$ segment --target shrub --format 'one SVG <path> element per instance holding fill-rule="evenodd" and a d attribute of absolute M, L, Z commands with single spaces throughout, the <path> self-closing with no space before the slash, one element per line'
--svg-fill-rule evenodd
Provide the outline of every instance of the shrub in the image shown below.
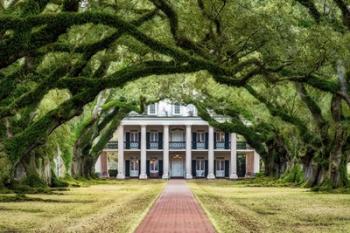
<path fill-rule="evenodd" d="M 117 169 L 110 169 L 109 171 L 108 169 L 109 176 L 112 177 L 116 177 L 117 175 Z"/>
<path fill-rule="evenodd" d="M 282 181 L 290 183 L 295 183 L 300 185 L 300 184 L 304 183 L 304 174 L 302 169 L 300 165 L 295 165 L 290 169 L 286 171 L 286 172 L 281 178 Z"/>

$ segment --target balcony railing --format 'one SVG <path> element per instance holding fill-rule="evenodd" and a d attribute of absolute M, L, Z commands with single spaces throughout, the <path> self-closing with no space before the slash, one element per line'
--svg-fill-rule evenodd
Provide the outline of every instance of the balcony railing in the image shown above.
<path fill-rule="evenodd" d="M 184 141 L 173 141 L 169 142 L 169 148 L 172 149 L 185 149 L 186 145 L 186 142 Z"/>
<path fill-rule="evenodd" d="M 107 149 L 118 149 L 118 142 L 116 141 L 111 141 L 107 143 L 105 147 Z"/>
<path fill-rule="evenodd" d="M 124 142 L 124 148 L 127 149 L 140 149 L 140 143 L 137 141 L 129 141 L 131 142 L 126 143 L 128 142 Z"/>
<path fill-rule="evenodd" d="M 207 144 L 204 142 L 195 142 L 195 147 L 193 148 L 200 149 L 207 149 Z"/>
<path fill-rule="evenodd" d="M 162 146 L 160 142 L 158 141 L 149 141 L 151 142 L 147 143 L 147 149 L 162 149 Z"/>
<path fill-rule="evenodd" d="M 237 149 L 243 149 L 241 150 L 248 149 L 252 149 L 252 147 L 248 144 L 246 142 L 240 141 L 242 142 L 237 142 Z"/>

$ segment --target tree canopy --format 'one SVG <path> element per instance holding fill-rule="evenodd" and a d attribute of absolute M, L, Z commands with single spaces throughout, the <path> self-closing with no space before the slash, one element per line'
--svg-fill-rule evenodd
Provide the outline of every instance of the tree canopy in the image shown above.
<path fill-rule="evenodd" d="M 349 161 L 350 139 L 349 135 L 350 79 L 350 2 L 346 0 L 293 0 L 283 1 L 271 0 L 259 1 L 198 0 L 194 1 L 148 0 L 90 1 L 66 0 L 1 0 L 0 5 L 0 162 L 1 168 L 0 177 L 4 185 L 14 180 L 18 166 L 24 167 L 27 177 L 43 177 L 43 167 L 51 163 L 57 148 L 64 151 L 66 164 L 73 176 L 93 176 L 93 165 L 102 149 L 123 117 L 131 111 L 142 112 L 145 104 L 166 98 L 185 103 L 191 102 L 197 106 L 201 117 L 217 128 L 240 134 L 254 147 L 263 158 L 266 175 L 279 177 L 294 171 L 294 167 L 302 164 L 306 184 L 310 186 L 322 186 L 334 188 L 348 185 L 346 165 Z M 231 117 L 228 122 L 216 122 L 212 116 L 213 112 Z M 62 139 L 68 134 L 69 140 Z"/>

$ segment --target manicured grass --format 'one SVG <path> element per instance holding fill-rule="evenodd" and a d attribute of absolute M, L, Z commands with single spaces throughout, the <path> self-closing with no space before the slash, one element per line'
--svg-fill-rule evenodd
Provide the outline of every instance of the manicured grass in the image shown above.
<path fill-rule="evenodd" d="M 335 232 L 350 232 L 350 194 L 322 193 L 318 193 L 312 192 L 306 189 L 291 187 L 254 187 L 254 179 L 246 182 L 239 181 L 239 182 L 224 180 L 206 181 L 208 180 L 193 180 L 188 183 L 196 197 L 204 208 L 214 225 L 219 232 L 231 233 L 238 232 L 242 233 L 247 232 Z"/>
<path fill-rule="evenodd" d="M 106 180 L 108 181 L 88 182 L 89 184 L 97 183 L 97 185 L 75 188 L 69 188 L 69 191 L 59 191 L 48 194 L 36 194 L 26 195 L 4 194 L 0 195 L 0 232 L 98 232 L 132 232 L 141 220 L 150 206 L 162 190 L 165 184 L 162 180 L 149 180 L 145 181 L 133 180 L 120 181 L 114 180 Z"/>

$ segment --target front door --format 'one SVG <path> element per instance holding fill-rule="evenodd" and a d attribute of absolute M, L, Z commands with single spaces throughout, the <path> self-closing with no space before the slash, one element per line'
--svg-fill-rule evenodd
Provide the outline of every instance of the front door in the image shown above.
<path fill-rule="evenodd" d="M 173 177 L 182 177 L 184 176 L 183 161 L 184 160 L 177 159 L 176 160 L 172 160 L 171 175 Z"/>
<path fill-rule="evenodd" d="M 138 177 L 139 175 L 139 160 L 136 160 L 134 159 L 130 161 L 130 177 Z"/>
<path fill-rule="evenodd" d="M 216 160 L 216 177 L 224 177 L 225 175 L 225 160 L 218 159 L 220 160 Z"/>
<path fill-rule="evenodd" d="M 196 177 L 205 177 L 205 160 L 201 159 L 200 159 L 196 161 Z"/>

